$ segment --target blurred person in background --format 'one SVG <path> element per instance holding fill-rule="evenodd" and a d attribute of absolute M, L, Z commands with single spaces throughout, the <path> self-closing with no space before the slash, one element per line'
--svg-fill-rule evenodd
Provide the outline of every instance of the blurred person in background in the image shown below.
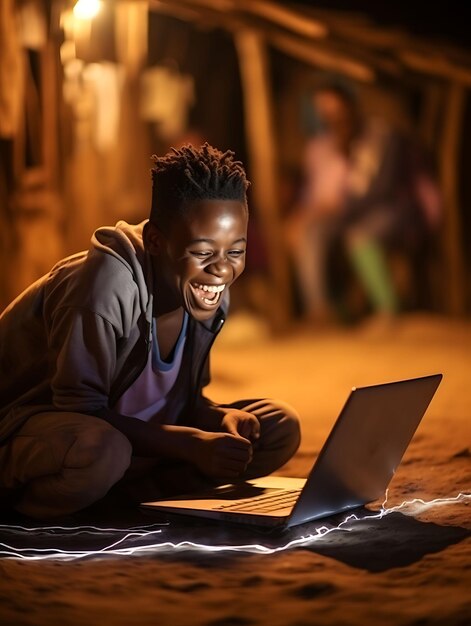
<path fill-rule="evenodd" d="M 423 261 L 440 221 L 441 210 L 439 190 L 419 146 L 408 136 L 394 129 L 382 119 L 363 117 L 355 94 L 350 86 L 333 80 L 319 85 L 311 94 L 309 103 L 314 122 L 313 133 L 305 145 L 303 162 L 304 178 L 299 200 L 287 220 L 287 240 L 300 294 L 303 314 L 309 322 L 324 323 L 335 318 L 329 272 L 329 259 L 341 252 L 367 299 L 369 309 L 381 323 L 393 320 L 403 305 L 395 278 L 390 267 L 390 253 L 397 253 L 406 261 L 411 276 L 423 270 Z M 424 298 L 410 296 L 415 303 Z M 352 311 L 347 311 L 348 317 L 356 314 Z"/>

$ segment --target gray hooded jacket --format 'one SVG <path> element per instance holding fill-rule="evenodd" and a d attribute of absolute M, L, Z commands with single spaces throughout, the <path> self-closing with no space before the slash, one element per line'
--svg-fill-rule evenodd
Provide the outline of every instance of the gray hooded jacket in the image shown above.
<path fill-rule="evenodd" d="M 94 233 L 89 251 L 76 254 L 61 261 L 46 275 L 39 279 L 10 304 L 0 317 L 0 444 L 10 437 L 31 416 L 40 412 L 53 410 L 98 415 L 111 408 L 144 368 L 151 345 L 153 295 L 149 287 L 152 283 L 151 265 L 144 248 L 142 235 L 145 222 L 135 226 L 120 221 L 115 227 L 100 228 Z M 202 387 L 209 382 L 209 353 L 211 346 L 225 319 L 227 302 L 224 298 L 214 317 L 204 324 L 190 318 L 182 362 L 178 378 L 167 399 L 167 407 L 180 423 L 191 424 L 191 410 L 201 398 Z"/>

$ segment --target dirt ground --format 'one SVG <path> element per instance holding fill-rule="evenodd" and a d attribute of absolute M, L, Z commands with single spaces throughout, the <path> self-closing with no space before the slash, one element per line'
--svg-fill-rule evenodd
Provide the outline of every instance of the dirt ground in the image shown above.
<path fill-rule="evenodd" d="M 469 626 L 471 618 L 471 497 L 461 495 L 471 493 L 471 323 L 411 314 L 386 332 L 367 328 L 318 332 L 302 329 L 277 339 L 269 338 L 253 320 L 240 316 L 227 324 L 212 358 L 213 379 L 209 396 L 218 401 L 257 397 L 277 397 L 292 403 L 302 415 L 303 439 L 299 453 L 281 472 L 289 476 L 305 476 L 352 387 L 440 372 L 445 376 L 391 484 L 386 508 L 399 507 L 380 519 L 376 515 L 380 502 L 358 515 L 365 518 L 318 538 L 320 523 L 304 525 L 281 537 L 209 522 L 169 522 L 138 511 L 131 520 L 97 520 L 97 526 L 114 530 L 40 528 L 27 530 L 0 525 L 0 617 L 1 625 L 76 625 L 89 624 L 182 626 L 202 624 L 216 626 L 268 624 L 275 626 L 382 624 L 386 626 L 424 625 Z M 116 551 L 84 557 L 84 550 L 108 548 L 116 541 Z M 69 553 L 50 558 L 51 546 Z M 238 546 L 237 550 L 209 551 L 222 546 Z M 71 558 L 71 550 L 82 550 L 82 558 Z M 325 526 L 333 529 L 344 517 Z M 173 544 L 191 541 L 199 546 Z M 11 558 L 13 545 L 19 557 Z"/>

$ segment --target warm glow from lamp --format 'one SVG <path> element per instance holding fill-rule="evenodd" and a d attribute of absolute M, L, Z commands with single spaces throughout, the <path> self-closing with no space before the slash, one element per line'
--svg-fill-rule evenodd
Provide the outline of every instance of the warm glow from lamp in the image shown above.
<path fill-rule="evenodd" d="M 78 0 L 75 5 L 73 9 L 74 16 L 79 19 L 91 19 L 96 16 L 100 9 L 101 4 L 101 0 Z"/>

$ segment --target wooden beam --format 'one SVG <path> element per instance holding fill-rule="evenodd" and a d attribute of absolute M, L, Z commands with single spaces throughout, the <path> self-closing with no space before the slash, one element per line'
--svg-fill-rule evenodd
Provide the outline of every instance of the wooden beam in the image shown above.
<path fill-rule="evenodd" d="M 362 82 L 374 82 L 375 78 L 375 72 L 373 68 L 352 58 L 334 51 L 321 48 L 312 43 L 304 42 L 294 37 L 283 35 L 273 35 L 268 39 L 272 45 L 286 54 L 315 67 L 326 70 L 340 73 L 354 80 Z"/>
<path fill-rule="evenodd" d="M 443 118 L 443 130 L 440 154 L 441 158 L 440 166 L 441 176 L 441 182 L 445 209 L 444 240 L 443 240 L 447 262 L 448 312 L 454 315 L 465 314 L 465 276 L 462 237 L 462 229 L 458 188 L 459 178 L 458 179 L 460 145 L 463 115 L 466 101 L 466 94 L 464 86 L 455 82 L 450 84 L 448 91 Z"/>
<path fill-rule="evenodd" d="M 177 12 L 180 6 L 184 4 L 185 10 L 197 12 L 209 10 L 231 18 L 255 16 L 302 36 L 310 38 L 326 37 L 328 31 L 324 23 L 298 10 L 286 7 L 281 4 L 267 0 L 181 0 L 177 3 L 173 0 L 151 0 L 151 8 L 157 7 L 168 2 Z"/>
<path fill-rule="evenodd" d="M 149 10 L 158 13 L 189 22 L 197 22 L 200 18 L 198 10 L 181 5 L 174 2 L 170 3 L 169 0 L 149 0 Z"/>
<path fill-rule="evenodd" d="M 456 83 L 460 83 L 468 87 L 471 87 L 471 70 L 456 65 L 445 57 L 441 55 L 440 56 L 409 51 L 398 54 L 398 57 L 402 62 L 406 66 L 413 70 L 439 78 L 451 80 Z"/>
<path fill-rule="evenodd" d="M 330 10 L 321 11 L 317 10 L 312 13 L 327 24 L 328 31 L 334 39 L 338 38 L 346 40 L 350 43 L 363 48 L 386 49 L 392 48 L 396 49 L 403 46 L 408 39 L 407 34 L 403 31 L 396 28 L 389 28 L 379 27 L 368 18 L 357 14 L 339 14 Z"/>
<path fill-rule="evenodd" d="M 247 20 L 233 12 L 224 11 L 217 7 L 215 2 L 208 0 L 179 0 L 177 5 L 174 0 L 149 0 L 149 9 L 184 21 L 196 24 L 199 27 L 208 30 L 216 28 L 223 28 L 232 33 L 235 29 L 247 27 Z"/>
<path fill-rule="evenodd" d="M 298 35 L 310 38 L 323 38 L 328 34 L 328 30 L 325 24 L 318 19 L 314 19 L 308 15 L 296 10 L 282 6 L 274 2 L 255 0 L 239 0 L 233 4 L 240 10 L 240 9 L 263 18 L 277 25 L 289 30 Z"/>
<path fill-rule="evenodd" d="M 272 297 L 267 311 L 274 330 L 281 330 L 287 325 L 290 315 L 291 292 L 287 259 L 282 230 L 279 199 L 277 189 L 277 171 L 273 101 L 270 86 L 268 61 L 266 47 L 260 35 L 250 30 L 241 30 L 235 34 L 235 42 L 238 53 L 243 90 L 246 132 L 253 186 L 252 190 L 254 202 L 257 209 L 263 236 L 267 245 Z"/>

